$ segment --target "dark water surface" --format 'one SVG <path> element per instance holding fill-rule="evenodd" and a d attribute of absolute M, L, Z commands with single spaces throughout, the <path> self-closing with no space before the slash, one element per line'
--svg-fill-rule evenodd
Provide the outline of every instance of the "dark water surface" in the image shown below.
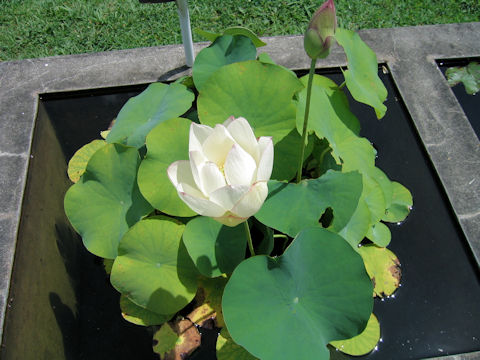
<path fill-rule="evenodd" d="M 378 152 L 377 164 L 392 180 L 400 182 L 410 190 L 414 201 L 413 210 L 402 226 L 390 225 L 392 241 L 389 247 L 398 257 L 402 265 L 402 285 L 397 291 L 394 298 L 375 301 L 374 311 L 380 322 L 383 342 L 379 343 L 378 350 L 365 357 L 369 359 L 415 359 L 480 350 L 480 291 L 479 272 L 466 240 L 461 231 L 441 185 L 410 118 L 390 77 L 379 73 L 388 90 L 387 115 L 378 122 L 372 109 L 352 101 L 352 111 L 358 116 L 362 126 L 361 135 L 367 137 L 374 145 Z"/>
<path fill-rule="evenodd" d="M 352 110 L 359 118 L 362 125 L 361 135 L 367 137 L 374 145 L 378 152 L 377 164 L 390 178 L 403 184 L 413 193 L 414 205 L 412 213 L 402 225 L 390 225 L 392 241 L 389 247 L 398 257 L 402 265 L 402 285 L 392 298 L 375 301 L 374 311 L 381 324 L 382 341 L 378 346 L 378 350 L 363 358 L 372 359 L 415 359 L 480 350 L 480 286 L 478 269 L 434 170 L 389 75 L 380 74 L 388 89 L 387 114 L 381 121 L 377 120 L 373 109 L 352 101 Z M 94 359 L 156 359 L 150 348 L 151 333 L 141 328 L 127 324 L 120 318 L 119 309 L 115 307 L 119 297 L 104 278 L 97 279 L 92 275 L 99 272 L 99 265 L 93 257 L 85 252 L 83 259 L 88 265 L 83 273 L 80 298 L 79 331 L 82 358 Z M 106 129 L 128 98 L 139 93 L 145 86 L 43 96 L 42 101 L 55 128 L 67 161 L 79 147 L 95 138 L 99 138 L 99 131 Z M 192 358 L 198 359 L 215 359 L 211 349 Z M 338 83 L 344 80 L 336 69 L 328 75 Z M 113 344 L 106 347 L 101 344 Z"/>

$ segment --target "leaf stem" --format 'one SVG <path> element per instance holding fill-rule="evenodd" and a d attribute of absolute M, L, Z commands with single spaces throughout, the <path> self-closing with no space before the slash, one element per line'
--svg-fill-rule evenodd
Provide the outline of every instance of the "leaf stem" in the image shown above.
<path fill-rule="evenodd" d="M 314 71 L 315 73 L 316 58 L 312 59 L 310 68 L 309 75 L 307 90 L 307 95 L 305 109 L 303 128 L 302 134 L 301 147 L 300 154 L 298 162 L 298 168 L 296 181 L 298 184 L 301 180 L 302 173 L 303 161 L 305 150 L 305 144 L 307 132 L 308 120 L 310 107 L 311 93 Z"/>
<path fill-rule="evenodd" d="M 320 166 L 323 162 L 324 158 L 327 153 L 331 151 L 331 148 L 330 147 L 326 147 L 328 148 L 324 149 L 320 155 L 319 160 L 319 164 Z"/>
<path fill-rule="evenodd" d="M 346 81 L 342 81 L 344 82 L 338 86 L 338 88 L 339 90 L 344 89 L 342 88 L 346 85 Z"/>
<path fill-rule="evenodd" d="M 250 229 L 248 223 L 248 221 L 244 221 L 246 233 L 248 246 L 252 257 L 256 255 L 254 249 L 251 236 Z"/>

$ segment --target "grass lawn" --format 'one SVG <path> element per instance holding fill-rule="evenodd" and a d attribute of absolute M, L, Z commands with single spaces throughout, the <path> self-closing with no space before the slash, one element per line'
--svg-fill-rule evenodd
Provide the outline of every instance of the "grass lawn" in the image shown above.
<path fill-rule="evenodd" d="M 9 60 L 151 46 L 180 43 L 181 38 L 175 4 L 141 4 L 136 0 L 0 0 L 0 60 Z M 239 25 L 246 26 L 261 36 L 296 34 L 302 34 L 310 16 L 323 1 L 320 0 L 189 0 L 192 28 L 219 31 L 229 26 Z M 340 27 L 354 29 L 377 28 L 460 22 L 480 21 L 480 1 L 474 0 L 336 0 L 337 13 Z M 194 33 L 194 41 L 205 40 Z"/>

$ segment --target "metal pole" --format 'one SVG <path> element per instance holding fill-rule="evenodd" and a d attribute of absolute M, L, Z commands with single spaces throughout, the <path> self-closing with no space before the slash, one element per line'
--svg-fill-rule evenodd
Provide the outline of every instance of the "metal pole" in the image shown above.
<path fill-rule="evenodd" d="M 192 36 L 191 30 L 189 13 L 188 8 L 188 0 L 176 0 L 177 8 L 178 13 L 180 22 L 182 38 L 186 59 L 186 65 L 192 68 L 194 61 L 194 56 Z"/>

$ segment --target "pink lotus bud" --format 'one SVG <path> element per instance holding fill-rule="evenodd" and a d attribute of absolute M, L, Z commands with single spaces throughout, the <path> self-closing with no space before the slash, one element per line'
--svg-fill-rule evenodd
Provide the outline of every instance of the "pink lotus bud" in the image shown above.
<path fill-rule="evenodd" d="M 333 0 L 329 0 L 324 3 L 321 6 L 314 14 L 309 24 L 304 37 L 304 48 L 309 57 L 313 59 L 324 58 L 328 56 L 331 44 L 337 25 L 335 6 Z"/>

